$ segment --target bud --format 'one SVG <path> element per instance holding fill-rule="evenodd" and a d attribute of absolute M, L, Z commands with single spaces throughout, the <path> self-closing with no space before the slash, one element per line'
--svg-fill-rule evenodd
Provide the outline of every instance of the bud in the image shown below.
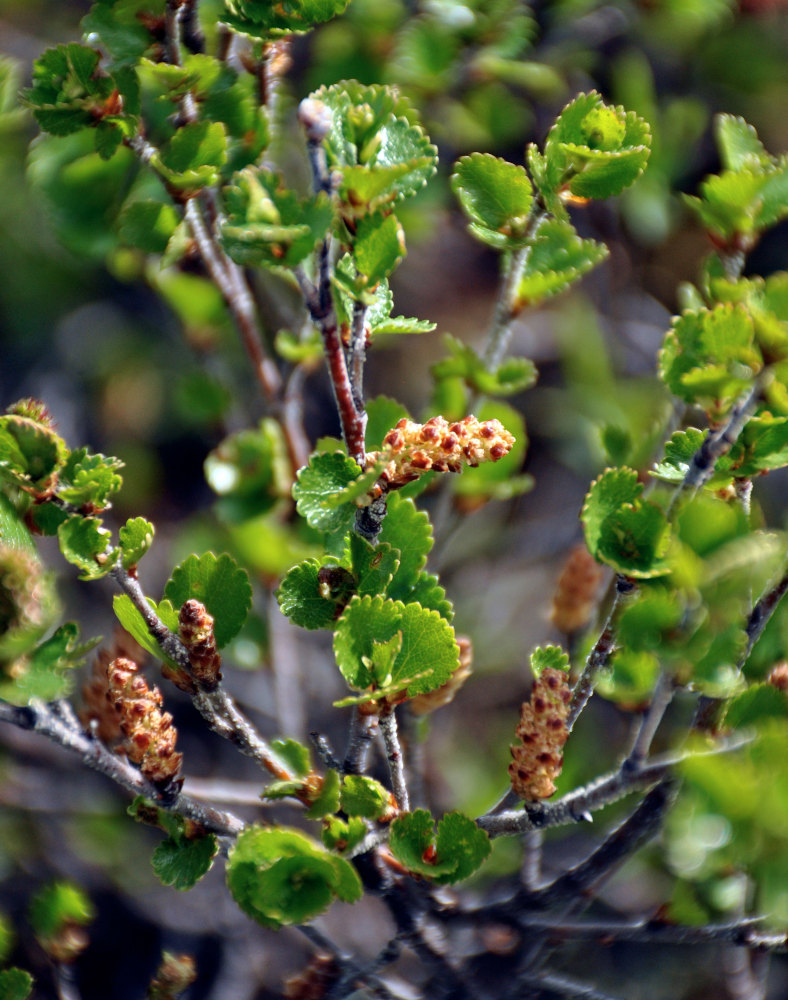
<path fill-rule="evenodd" d="M 326 995 L 339 976 L 340 970 L 335 959 L 331 956 L 318 953 L 312 957 L 305 969 L 285 982 L 284 997 L 288 1000 L 322 1000 Z"/>
<path fill-rule="evenodd" d="M 147 1000 L 176 1000 L 196 979 L 197 974 L 194 958 L 187 954 L 176 955 L 165 951 L 155 977 L 151 982 L 147 992 Z"/>
<path fill-rule="evenodd" d="M 221 657 L 217 649 L 214 631 L 214 620 L 203 604 L 191 598 L 185 602 L 179 611 L 179 635 L 189 653 L 192 676 L 206 690 L 210 691 L 215 689 L 221 679 Z"/>
<path fill-rule="evenodd" d="M 784 692 L 788 693 L 788 661 L 783 661 L 776 664 L 771 670 L 767 678 L 767 683 Z"/>
<path fill-rule="evenodd" d="M 567 674 L 561 670 L 546 667 L 534 683 L 530 703 L 523 703 L 521 711 L 521 719 L 515 731 L 521 743 L 510 747 L 513 760 L 508 768 L 513 790 L 523 799 L 533 801 L 551 796 L 557 790 L 553 780 L 561 773 L 563 762 L 563 747 L 569 735 L 566 724 L 570 694 Z"/>

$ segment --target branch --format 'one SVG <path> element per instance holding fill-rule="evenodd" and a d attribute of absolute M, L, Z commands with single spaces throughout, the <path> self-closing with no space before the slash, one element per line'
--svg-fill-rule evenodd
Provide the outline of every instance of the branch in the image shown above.
<path fill-rule="evenodd" d="M 147 780 L 139 770 L 122 757 L 112 752 L 102 743 L 82 728 L 69 703 L 64 700 L 47 703 L 34 700 L 26 707 L 17 707 L 0 700 L 0 720 L 41 735 L 71 752 L 79 755 L 85 765 L 109 778 L 132 794 L 141 795 L 168 811 L 187 817 L 199 823 L 212 832 L 234 836 L 244 828 L 243 822 L 233 814 L 216 810 L 172 789 L 163 789 Z"/>
<path fill-rule="evenodd" d="M 765 919 L 761 917 L 745 918 L 728 923 L 699 926 L 684 926 L 666 923 L 651 918 L 628 922 L 604 921 L 573 922 L 558 919 L 544 918 L 530 914 L 524 914 L 517 918 L 518 925 L 531 931 L 543 933 L 554 939 L 581 940 L 629 941 L 657 945 L 691 945 L 724 944 L 743 947 L 761 951 L 788 952 L 788 937 L 784 934 L 771 934 L 761 931 L 758 925 Z"/>
<path fill-rule="evenodd" d="M 709 432 L 698 450 L 693 456 L 686 474 L 674 493 L 667 510 L 669 517 L 678 500 L 685 490 L 690 490 L 693 495 L 712 477 L 717 460 L 730 451 L 756 408 L 763 388 L 764 376 L 762 371 L 752 385 L 737 401 L 732 408 L 724 425 L 717 429 Z"/>
<path fill-rule="evenodd" d="M 391 709 L 380 716 L 380 730 L 384 741 L 391 779 L 393 793 L 399 809 L 404 812 L 408 812 L 410 808 L 403 753 L 399 740 L 395 710 Z"/>
<path fill-rule="evenodd" d="M 353 709 L 353 714 L 351 720 L 348 744 L 342 767 L 343 774 L 364 774 L 368 767 L 368 760 L 371 749 L 379 728 L 378 716 L 361 714 L 356 705 Z"/>
<path fill-rule="evenodd" d="M 240 711 L 221 684 L 211 691 L 203 689 L 195 680 L 196 691 L 192 696 L 193 703 L 213 731 L 232 742 L 241 752 L 255 761 L 279 780 L 294 780 L 295 776 L 259 734 L 251 723 Z M 178 636 L 167 628 L 147 601 L 138 579 L 130 574 L 118 563 L 109 574 L 116 583 L 129 597 L 144 619 L 149 632 L 161 647 L 165 655 L 191 676 L 191 667 L 188 651 Z"/>
<path fill-rule="evenodd" d="M 674 782 L 664 779 L 647 794 L 632 814 L 580 863 L 571 868 L 547 885 L 535 890 L 521 888 L 509 902 L 504 905 L 504 909 L 511 914 L 518 914 L 534 907 L 546 908 L 576 897 L 589 891 L 600 878 L 646 843 L 658 832 L 663 819 L 675 796 Z"/>
<path fill-rule="evenodd" d="M 488 330 L 483 358 L 487 367 L 491 370 L 500 364 L 507 350 L 511 335 L 511 323 L 517 313 L 516 302 L 517 291 L 523 271 L 529 259 L 537 231 L 547 214 L 542 205 L 540 199 L 536 197 L 533 203 L 525 236 L 528 241 L 526 246 L 512 253 L 496 301 L 492 320 Z"/>
<path fill-rule="evenodd" d="M 517 980 L 518 986 L 532 986 L 539 989 L 538 997 L 543 998 L 545 990 L 554 995 L 572 1000 L 618 1000 L 613 997 L 594 988 L 567 978 L 547 972 L 541 975 L 520 975 Z M 528 995 L 521 992 L 518 987 L 516 996 L 520 997 Z"/>
<path fill-rule="evenodd" d="M 554 802 L 540 804 L 521 809 L 480 816 L 476 820 L 477 825 L 486 830 L 491 837 L 523 834 L 535 829 L 544 829 L 591 820 L 593 812 L 617 801 L 634 791 L 646 788 L 661 780 L 677 765 L 690 758 L 734 751 L 750 743 L 752 737 L 739 737 L 719 744 L 707 751 L 660 755 L 652 758 L 637 770 L 621 768 L 569 793 Z"/>
<path fill-rule="evenodd" d="M 623 599 L 635 591 L 636 585 L 630 580 L 618 574 L 615 581 L 615 595 L 609 613 L 599 637 L 589 653 L 583 670 L 572 692 L 567 721 L 567 728 L 570 732 L 593 692 L 600 673 L 606 666 L 615 648 L 616 637 L 615 620 Z"/>
<path fill-rule="evenodd" d="M 631 748 L 621 765 L 621 771 L 631 770 L 636 771 L 642 767 L 649 753 L 654 736 L 675 694 L 675 688 L 672 677 L 663 671 L 659 676 L 652 694 L 650 703 L 642 718 L 640 726 Z"/>

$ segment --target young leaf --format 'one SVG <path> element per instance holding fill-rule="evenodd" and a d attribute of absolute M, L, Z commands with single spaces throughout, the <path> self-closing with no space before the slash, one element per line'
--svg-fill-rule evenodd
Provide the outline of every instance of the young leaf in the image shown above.
<path fill-rule="evenodd" d="M 329 814 L 334 813 L 338 810 L 340 801 L 340 776 L 336 770 L 329 769 L 326 773 L 319 791 L 316 797 L 312 799 L 305 815 L 310 819 L 320 819 Z"/>
<path fill-rule="evenodd" d="M 5 1000 L 26 1000 L 30 995 L 34 981 L 31 975 L 26 971 L 15 967 L 0 971 L 0 996 Z"/>
<path fill-rule="evenodd" d="M 486 395 L 509 395 L 523 391 L 531 387 L 536 382 L 536 368 L 532 361 L 526 358 L 512 357 L 505 360 L 492 371 L 474 349 L 451 335 L 446 335 L 443 340 L 450 356 L 434 364 L 431 369 L 433 376 L 439 380 L 458 377 L 463 379 L 471 390 L 479 394 Z"/>
<path fill-rule="evenodd" d="M 282 759 L 299 778 L 305 778 L 311 769 L 311 756 L 309 748 L 295 740 L 289 738 L 285 740 L 274 740 L 271 745 L 275 754 Z"/>
<path fill-rule="evenodd" d="M 220 18 L 235 31 L 256 38 L 268 40 L 283 36 L 306 33 L 317 24 L 327 21 L 339 14 L 347 7 L 349 0 L 288 0 L 287 4 L 272 4 L 267 0 L 226 0 L 226 9 Z"/>
<path fill-rule="evenodd" d="M 772 160 L 758 137 L 755 129 L 742 118 L 728 114 L 718 114 L 715 119 L 715 137 L 725 169 L 736 171 L 745 168 L 766 166 Z"/>
<path fill-rule="evenodd" d="M 570 223 L 554 219 L 548 219 L 541 224 L 537 232 L 517 290 L 517 299 L 520 306 L 540 304 L 544 299 L 563 291 L 607 257 L 609 249 L 603 244 L 579 237 Z"/>
<path fill-rule="evenodd" d="M 164 595 L 177 610 L 186 600 L 195 599 L 203 603 L 214 619 L 214 633 L 218 647 L 222 648 L 238 633 L 246 620 L 251 605 L 252 593 L 247 571 L 237 565 L 231 556 L 225 554 L 217 558 L 211 551 L 200 557 L 192 554 L 174 570 L 164 589 Z"/>
<path fill-rule="evenodd" d="M 65 459 L 66 450 L 64 441 L 50 428 L 33 419 L 16 414 L 0 415 L 0 474 L 23 488 L 33 492 L 45 489 L 50 485 L 52 477 Z"/>
<path fill-rule="evenodd" d="M 491 845 L 486 832 L 478 828 L 472 820 L 458 812 L 446 814 L 439 822 L 435 839 L 432 816 L 425 810 L 420 809 L 396 818 L 392 824 L 389 844 L 393 855 L 410 870 L 433 879 L 438 884 L 452 884 L 468 877 L 482 864 L 491 851 Z"/>
<path fill-rule="evenodd" d="M 219 122 L 199 121 L 180 126 L 166 146 L 154 156 L 152 162 L 170 185 L 184 191 L 195 190 L 218 181 L 220 168 L 225 164 L 227 153 L 227 137 L 224 125 Z"/>
<path fill-rule="evenodd" d="M 372 778 L 360 775 L 346 775 L 343 780 L 340 801 L 341 809 L 349 816 L 355 816 L 382 821 L 391 815 L 392 809 L 397 810 L 390 792 L 379 782 Z"/>
<path fill-rule="evenodd" d="M 337 816 L 326 816 L 323 820 L 323 828 L 321 832 L 321 838 L 325 846 L 330 850 L 344 852 L 351 850 L 362 841 L 367 832 L 367 825 L 364 819 L 358 816 L 350 816 L 346 821 Z"/>
<path fill-rule="evenodd" d="M 121 559 L 124 569 L 130 569 L 137 564 L 149 549 L 152 543 L 155 531 L 154 524 L 141 517 L 137 517 L 129 520 L 119 530 L 119 539 L 121 551 Z"/>
<path fill-rule="evenodd" d="M 79 567 L 82 572 L 79 579 L 86 580 L 97 579 L 107 574 L 113 567 L 118 555 L 118 550 L 110 547 L 111 533 L 102 527 L 100 519 L 75 515 L 60 525 L 57 533 L 62 555 L 69 562 Z"/>
<path fill-rule="evenodd" d="M 379 538 L 379 544 L 389 543 L 393 549 L 400 552 L 400 564 L 387 588 L 388 596 L 395 600 L 406 599 L 416 584 L 420 573 L 426 564 L 428 554 L 432 548 L 434 541 L 430 521 L 426 513 L 418 510 L 411 499 L 406 499 L 393 493 L 388 499 L 387 506 L 388 510 Z"/>
<path fill-rule="evenodd" d="M 227 881 L 231 894 L 243 911 L 263 925 L 275 929 L 287 924 L 302 923 L 324 911 L 335 897 L 348 902 L 356 901 L 362 894 L 361 882 L 354 868 L 346 861 L 328 853 L 317 843 L 298 831 L 285 828 L 265 828 L 248 825 L 238 837 L 229 855 L 227 863 Z"/>
<path fill-rule="evenodd" d="M 667 519 L 659 507 L 641 499 L 643 488 L 634 469 L 608 469 L 592 484 L 581 513 L 588 549 L 598 560 L 608 563 L 618 572 L 641 578 L 663 575 L 669 570 L 662 558 L 668 538 Z"/>
<path fill-rule="evenodd" d="M 724 720 L 726 726 L 736 729 L 755 724 L 764 719 L 776 718 L 784 720 L 788 715 L 788 696 L 785 691 L 779 689 L 770 684 L 755 684 L 730 700 Z"/>
<path fill-rule="evenodd" d="M 157 19 L 164 16 L 165 0 L 97 0 L 82 21 L 83 31 L 87 34 L 96 33 L 116 65 L 135 64 L 149 48 L 159 44 L 156 34 Z"/>
<path fill-rule="evenodd" d="M 617 194 L 633 183 L 644 170 L 649 157 L 651 138 L 649 125 L 633 112 L 605 105 L 597 92 L 593 91 L 579 96 L 564 108 L 551 130 L 545 143 L 543 164 L 539 163 L 533 177 L 542 191 L 554 195 L 564 189 L 579 198 L 606 198 Z"/>
<path fill-rule="evenodd" d="M 189 890 L 210 870 L 219 847 L 216 835 L 208 834 L 194 839 L 188 839 L 184 836 L 166 838 L 155 848 L 151 861 L 155 873 L 162 883 L 181 891 Z"/>
<path fill-rule="evenodd" d="M 364 286 L 373 288 L 382 280 L 388 277 L 405 256 L 405 243 L 404 232 L 401 225 L 394 214 L 367 216 L 360 220 L 353 246 L 353 257 L 359 276 L 364 279 Z"/>
<path fill-rule="evenodd" d="M 570 668 L 569 655 L 560 647 L 552 645 L 535 648 L 530 657 L 530 665 L 534 677 L 538 678 L 544 669 L 556 669 L 568 672 Z"/>
<path fill-rule="evenodd" d="M 437 576 L 422 570 L 418 575 L 414 584 L 407 594 L 407 603 L 418 603 L 423 607 L 437 611 L 447 622 L 451 623 L 454 617 L 454 610 L 452 602 L 447 598 L 445 588 L 440 584 Z"/>
<path fill-rule="evenodd" d="M 354 532 L 350 537 L 350 560 L 353 572 L 357 582 L 356 591 L 362 596 L 368 594 L 373 596 L 385 593 L 387 587 L 400 565 L 400 555 L 387 543 L 380 543 L 375 547 Z"/>
<path fill-rule="evenodd" d="M 532 186 L 524 169 L 490 154 L 475 153 L 458 160 L 451 181 L 452 187 L 470 223 L 470 232 L 483 242 L 498 249 L 513 249 L 527 245 L 531 238 L 529 231 L 533 198 Z"/>
<path fill-rule="evenodd" d="M 76 506 L 90 505 L 96 509 L 101 509 L 106 506 L 110 497 L 119 490 L 122 484 L 122 477 L 117 473 L 125 464 L 117 458 L 100 454 L 89 454 L 86 447 L 71 452 L 59 473 L 58 495 L 65 501 Z"/>
<path fill-rule="evenodd" d="M 394 688 L 398 686 L 411 697 L 437 688 L 447 680 L 459 664 L 459 652 L 452 628 L 438 613 L 417 605 L 368 596 L 353 598 L 339 620 L 334 638 L 334 651 L 340 671 L 350 686 L 359 691 L 377 687 Z M 385 648 L 388 677 L 376 676 L 384 662 L 381 657 Z"/>
<path fill-rule="evenodd" d="M 722 416 L 748 385 L 763 363 L 755 342 L 753 320 L 743 307 L 725 304 L 712 309 L 685 313 L 674 321 L 672 328 L 667 332 L 659 357 L 659 374 L 671 391 L 685 400 L 702 406 L 717 417 Z"/>
<path fill-rule="evenodd" d="M 69 927 L 85 927 L 95 918 L 95 909 L 89 898 L 79 886 L 65 881 L 58 881 L 45 886 L 36 894 L 31 902 L 29 913 L 30 923 L 37 938 L 45 951 L 49 951 L 58 941 Z"/>
<path fill-rule="evenodd" d="M 113 609 L 120 624 L 136 641 L 144 649 L 157 659 L 163 659 L 163 654 L 158 644 L 151 635 L 142 616 L 126 594 L 118 594 L 113 597 Z M 156 603 L 149 597 L 148 602 L 156 612 Z"/>
<path fill-rule="evenodd" d="M 298 512 L 306 519 L 310 526 L 319 530 L 332 533 L 347 532 L 355 519 L 354 491 L 349 488 L 359 482 L 367 483 L 357 463 L 341 452 L 330 453 L 322 453 L 312 456 L 308 465 L 300 470 L 292 490 Z"/>
<path fill-rule="evenodd" d="M 164 253 L 179 222 L 178 214 L 172 205 L 164 202 L 151 200 L 142 200 L 127 204 L 120 216 L 118 222 L 120 240 L 126 245 L 139 248 L 147 253 Z"/>
<path fill-rule="evenodd" d="M 291 569 L 285 576 L 275 594 L 282 611 L 294 624 L 307 629 L 332 629 L 344 606 L 354 591 L 354 580 L 350 578 L 348 587 L 340 600 L 335 599 L 330 588 L 330 580 L 321 578 L 321 568 L 333 568 L 349 577 L 348 571 L 337 567 L 333 559 L 327 558 L 319 559 L 315 558 L 306 560 Z"/>
<path fill-rule="evenodd" d="M 332 208 L 324 192 L 306 199 L 299 199 L 294 191 L 289 190 L 284 186 L 281 176 L 268 170 L 248 167 L 234 176 L 232 184 L 225 190 L 227 220 L 222 229 L 222 242 L 229 255 L 241 265 L 294 266 L 310 255 L 320 241 L 324 239 L 333 219 Z"/>

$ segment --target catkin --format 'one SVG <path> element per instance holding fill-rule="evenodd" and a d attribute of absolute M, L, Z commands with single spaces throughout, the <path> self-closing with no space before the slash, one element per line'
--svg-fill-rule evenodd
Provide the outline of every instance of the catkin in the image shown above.
<path fill-rule="evenodd" d="M 549 797 L 556 791 L 555 779 L 560 775 L 563 763 L 563 748 L 569 735 L 566 723 L 570 693 L 567 674 L 560 670 L 546 667 L 535 681 L 530 701 L 522 705 L 520 721 L 515 731 L 520 742 L 510 747 L 513 759 L 508 768 L 513 790 L 523 799 L 532 801 Z"/>

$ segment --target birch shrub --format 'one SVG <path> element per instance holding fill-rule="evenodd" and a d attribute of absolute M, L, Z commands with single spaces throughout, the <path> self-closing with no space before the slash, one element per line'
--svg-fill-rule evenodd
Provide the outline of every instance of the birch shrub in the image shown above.
<path fill-rule="evenodd" d="M 295 37 L 343 13 L 347 0 L 301 0 L 274 5 L 252 0 L 97 0 L 83 21 L 85 40 L 49 48 L 36 62 L 25 100 L 42 131 L 31 152 L 30 173 L 74 244 L 88 214 L 98 209 L 108 228 L 106 250 L 138 261 L 152 286 L 186 316 L 191 299 L 209 298 L 239 333 L 266 412 L 258 424 L 234 430 L 205 459 L 205 473 L 234 539 L 262 537 L 263 555 L 250 560 L 245 546 L 191 554 L 174 567 L 160 594 L 145 585 L 145 556 L 157 542 L 155 525 L 140 515 L 114 523 L 111 506 L 131 467 L 61 436 L 44 400 L 18 399 L 0 419 L 1 720 L 58 743 L 131 793 L 130 815 L 163 832 L 151 862 L 163 884 L 188 891 L 217 864 L 226 870 L 227 891 L 249 919 L 272 931 L 296 926 L 314 946 L 316 956 L 288 997 L 403 996 L 393 964 L 409 953 L 418 965 L 408 996 L 605 997 L 555 951 L 565 941 L 643 942 L 661 950 L 711 944 L 735 959 L 753 997 L 767 995 L 766 956 L 785 949 L 788 793 L 786 535 L 766 522 L 758 503 L 758 480 L 788 463 L 788 273 L 747 273 L 747 254 L 788 212 L 788 161 L 767 151 L 744 119 L 721 114 L 715 125 L 721 167 L 686 201 L 713 244 L 665 337 L 655 365 L 673 406 L 645 458 L 631 429 L 610 425 L 601 436 L 610 464 L 591 484 L 579 517 L 585 543 L 571 555 L 554 597 L 553 620 L 565 643 L 523 650 L 522 711 L 511 720 L 511 761 L 480 816 L 429 810 L 417 729 L 473 680 L 471 639 L 455 631 L 453 602 L 429 563 L 435 521 L 445 534 L 471 509 L 508 502 L 529 489 L 524 418 L 511 403 L 537 380 L 535 364 L 509 352 L 512 322 L 606 265 L 607 247 L 575 229 L 587 205 L 628 191 L 647 167 L 652 140 L 648 122 L 593 91 L 576 94 L 520 163 L 474 151 L 452 165 L 450 186 L 472 235 L 500 256 L 501 284 L 482 348 L 448 335 L 433 374 L 432 397 L 417 414 L 390 396 L 367 397 L 365 359 L 380 338 L 432 334 L 435 323 L 398 314 L 389 280 L 407 252 L 401 214 L 436 174 L 438 155 L 413 106 L 395 86 L 345 80 L 312 91 L 289 123 L 276 114 L 276 95 Z M 288 732 L 263 735 L 233 699 L 233 644 L 269 588 L 293 629 L 322 631 L 347 691 L 332 707 L 347 726 L 347 745 L 337 748 L 316 731 L 309 746 Z M 166 707 L 174 686 L 190 698 L 206 726 L 259 765 L 261 809 L 242 817 L 182 791 L 189 765 Z M 38 537 L 53 536 L 67 565 L 60 580 L 110 581 L 120 633 L 100 649 L 92 680 L 72 703 L 78 669 L 99 642 L 63 620 L 52 576 L 38 555 Z M 635 721 L 615 767 L 589 783 L 556 791 L 577 721 L 592 698 L 613 701 Z M 64 996 L 93 911 L 77 887 L 58 882 L 36 897 L 30 919 Z M 617 868 L 658 834 L 671 877 L 660 911 L 635 917 L 594 906 L 594 893 Z M 366 895 L 379 899 L 396 931 L 372 960 L 336 944 L 320 917 L 337 901 L 353 904 Z M 629 812 L 580 859 L 549 876 L 539 873 L 542 831 L 584 823 L 625 797 Z M 342 436 L 310 442 L 303 423 L 305 378 L 325 361 Z M 509 27 L 510 48 L 497 36 L 485 58 L 499 70 L 518 67 L 518 4 L 467 4 L 468 11 Z M 268 336 L 260 317 L 261 289 L 285 289 L 300 302 L 298 327 Z M 190 959 L 169 955 L 150 984 L 150 997 L 180 996 L 196 976 Z M 524 845 L 521 876 L 487 877 L 484 865 L 499 837 Z M 300 185 L 281 154 L 280 129 L 302 147 L 312 186 Z M 22 999 L 33 989 L 30 974 L 13 965 L 0 972 L 0 994 Z M 413 32 L 434 30 L 434 14 L 413 22 Z M 2 930 L 0 953 L 10 955 L 11 930 Z M 651 750 L 661 727 L 670 749 Z M 162 673 L 140 668 L 143 651 Z"/>

